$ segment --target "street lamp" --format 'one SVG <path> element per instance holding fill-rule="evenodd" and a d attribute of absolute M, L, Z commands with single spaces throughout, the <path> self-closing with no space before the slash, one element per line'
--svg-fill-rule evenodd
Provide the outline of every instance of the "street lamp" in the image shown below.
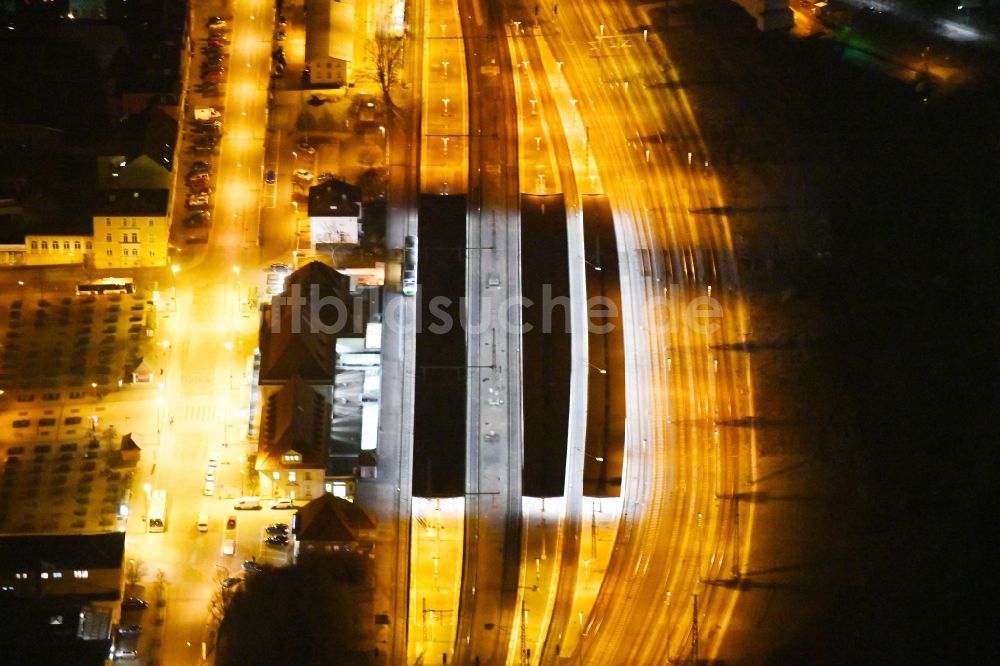
<path fill-rule="evenodd" d="M 592 363 L 588 362 L 588 366 L 589 366 L 593 369 L 598 371 L 600 374 L 605 375 L 607 374 L 607 370 L 596 365 Z"/>
<path fill-rule="evenodd" d="M 144 522 L 146 527 L 146 531 L 148 534 L 149 525 L 148 516 L 150 508 L 151 498 L 151 493 L 152 487 L 150 483 L 144 483 L 143 487 L 145 495 L 145 513 Z"/>
<path fill-rule="evenodd" d="M 243 497 L 245 493 L 244 485 L 245 473 L 246 473 L 245 464 L 245 457 L 241 455 L 239 458 L 240 470 L 240 486 L 241 490 L 240 493 Z"/>
<path fill-rule="evenodd" d="M 241 290 L 241 284 L 240 277 L 241 271 L 240 266 L 234 265 L 232 269 L 236 277 L 236 304 L 238 310 L 242 311 L 242 304 L 240 300 Z"/>
<path fill-rule="evenodd" d="M 175 312 L 177 310 L 176 289 L 176 276 L 180 269 L 180 266 L 176 264 L 171 264 L 172 284 L 172 292 L 173 308 Z"/>
<path fill-rule="evenodd" d="M 670 604 L 672 595 L 670 591 L 666 591 L 666 596 L 666 664 L 670 663 L 669 655 L 670 645 L 670 635 L 671 631 L 670 620 Z"/>
<path fill-rule="evenodd" d="M 447 79 L 448 73 L 448 69 L 449 61 L 445 60 L 441 61 L 441 62 L 443 69 L 443 75 L 445 79 Z"/>
<path fill-rule="evenodd" d="M 162 410 L 163 398 L 159 396 L 156 398 L 157 410 L 157 444 L 159 448 L 161 441 L 162 417 Z"/>

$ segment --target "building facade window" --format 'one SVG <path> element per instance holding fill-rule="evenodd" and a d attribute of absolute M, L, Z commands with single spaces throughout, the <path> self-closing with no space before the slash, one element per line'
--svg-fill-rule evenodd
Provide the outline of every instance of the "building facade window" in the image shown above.
<path fill-rule="evenodd" d="M 111 243 L 112 241 L 112 236 L 109 232 L 107 235 L 106 233 L 106 242 Z"/>
<path fill-rule="evenodd" d="M 46 250 L 48 249 L 48 245 L 47 241 L 42 241 L 41 244 L 41 248 L 42 250 Z"/>
<path fill-rule="evenodd" d="M 79 250 L 81 249 L 81 245 L 80 241 L 74 241 L 74 248 L 75 250 Z"/>
<path fill-rule="evenodd" d="M 127 243 L 128 241 L 128 237 L 127 233 L 123 233 L 122 236 L 122 241 L 123 243 Z"/>
<path fill-rule="evenodd" d="M 64 251 L 69 251 L 70 249 L 70 245 L 69 241 L 64 241 L 63 243 L 63 247 Z M 79 246 L 77 242 L 77 250 Z"/>
<path fill-rule="evenodd" d="M 132 233 L 131 236 L 131 242 L 136 243 L 138 243 L 139 242 L 138 237 L 139 236 L 135 233 Z"/>
<path fill-rule="evenodd" d="M 138 256 L 139 252 L 138 249 L 132 249 L 132 256 L 134 257 Z"/>
<path fill-rule="evenodd" d="M 74 570 L 74 577 L 80 579 L 85 579 L 89 577 L 89 570 Z"/>
<path fill-rule="evenodd" d="M 87 250 L 91 250 L 92 248 L 92 243 L 91 241 L 87 241 L 85 244 L 86 251 Z M 109 241 L 110 243 L 110 238 Z"/>
<path fill-rule="evenodd" d="M 296 483 L 297 475 L 295 471 L 289 471 L 288 474 L 288 481 L 291 485 L 292 484 Z"/>
<path fill-rule="evenodd" d="M 31 249 L 33 250 L 37 250 L 38 248 L 38 242 L 34 240 L 32 241 L 31 242 Z"/>
<path fill-rule="evenodd" d="M 106 224 L 107 226 L 111 226 L 111 220 L 110 218 L 106 218 Z"/>
<path fill-rule="evenodd" d="M 106 250 L 106 255 L 109 257 L 113 256 L 113 252 L 110 248 Z"/>

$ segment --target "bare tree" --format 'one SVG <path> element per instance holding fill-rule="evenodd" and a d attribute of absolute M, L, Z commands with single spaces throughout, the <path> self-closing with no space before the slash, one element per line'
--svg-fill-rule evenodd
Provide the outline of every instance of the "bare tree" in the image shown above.
<path fill-rule="evenodd" d="M 385 32 L 379 32 L 367 43 L 367 55 L 372 68 L 374 77 L 380 87 L 387 111 L 391 115 L 396 108 L 391 96 L 392 88 L 399 83 L 399 74 L 404 62 L 405 44 L 403 36 L 398 36 Z"/>

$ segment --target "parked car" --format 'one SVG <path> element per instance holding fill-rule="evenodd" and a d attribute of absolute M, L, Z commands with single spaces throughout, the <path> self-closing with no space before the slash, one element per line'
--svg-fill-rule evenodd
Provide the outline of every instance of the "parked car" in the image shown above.
<path fill-rule="evenodd" d="M 266 527 L 265 532 L 269 535 L 288 535 L 290 530 L 288 525 L 284 523 L 276 523 Z"/>
<path fill-rule="evenodd" d="M 276 179 L 276 175 L 274 170 L 268 170 L 265 175 L 265 181 L 267 184 L 271 184 L 275 183 Z"/>
<path fill-rule="evenodd" d="M 189 171 L 189 175 L 192 173 L 199 172 L 210 173 L 211 164 L 206 161 L 199 160 L 194 162 L 191 166 L 191 170 Z"/>
<path fill-rule="evenodd" d="M 316 149 L 307 142 L 300 142 L 297 146 L 297 150 L 309 155 L 313 155 L 316 153 Z"/>
<path fill-rule="evenodd" d="M 219 47 L 226 46 L 230 44 L 230 40 L 223 35 L 218 36 L 220 37 L 211 37 L 205 41 L 210 46 L 214 46 Z"/>
<path fill-rule="evenodd" d="M 229 556 L 235 554 L 236 548 L 236 543 L 234 538 L 227 538 L 223 540 L 222 547 L 222 554 Z"/>
<path fill-rule="evenodd" d="M 294 500 L 290 498 L 282 498 L 276 500 L 271 503 L 269 508 L 275 510 L 293 510 L 297 508 L 294 503 Z"/>
<path fill-rule="evenodd" d="M 263 567 L 256 562 L 256 558 L 254 556 L 249 560 L 244 561 L 241 567 L 244 572 L 249 573 L 255 573 L 263 571 Z"/>
<path fill-rule="evenodd" d="M 203 81 L 195 86 L 195 91 L 203 93 L 212 93 L 217 92 L 218 88 L 217 84 L 213 82 L 207 82 Z"/>
<path fill-rule="evenodd" d="M 222 18 L 218 16 L 212 16 L 207 19 L 206 23 L 206 27 L 213 30 L 219 30 L 223 29 L 227 27 L 227 22 Z"/>
<path fill-rule="evenodd" d="M 267 545 L 277 547 L 282 547 L 287 546 L 289 540 L 287 536 L 283 535 L 273 535 L 268 537 L 263 541 Z"/>
<path fill-rule="evenodd" d="M 269 272 L 283 274 L 287 274 L 292 272 L 292 268 L 290 265 L 283 263 L 273 263 L 268 267 Z"/>
<path fill-rule="evenodd" d="M 208 178 L 200 178 L 194 179 L 188 181 L 188 186 L 197 190 L 200 190 L 204 188 L 208 188 L 210 182 Z"/>
<path fill-rule="evenodd" d="M 214 470 L 217 469 L 219 462 L 219 456 L 217 452 L 211 452 L 208 454 L 207 467 L 210 473 L 214 473 Z"/>
<path fill-rule="evenodd" d="M 307 183 L 311 183 L 314 177 L 313 173 L 306 169 L 296 169 L 293 174 L 293 178 Z"/>
<path fill-rule="evenodd" d="M 227 519 L 225 530 L 235 530 L 236 528 L 237 520 L 236 516 L 231 515 Z"/>
<path fill-rule="evenodd" d="M 203 81 L 217 84 L 221 82 L 223 78 L 223 73 L 215 71 L 202 72 L 202 77 Z"/>
<path fill-rule="evenodd" d="M 210 222 L 211 216 L 210 211 L 205 210 L 201 211 L 198 211 L 185 217 L 183 221 L 184 228 L 194 228 L 203 226 Z M 214 471 L 214 468 L 209 468 L 209 471 Z"/>
<path fill-rule="evenodd" d="M 285 16 L 283 15 L 279 15 L 278 20 L 278 25 L 281 26 L 285 26 L 287 22 Z"/>
<path fill-rule="evenodd" d="M 187 183 L 190 185 L 198 181 L 207 180 L 210 178 L 210 173 L 203 171 L 193 171 L 189 172 L 186 178 Z"/>
<path fill-rule="evenodd" d="M 258 497 L 242 497 L 237 500 L 234 505 L 234 508 L 238 510 L 260 510 L 262 507 Z"/>
<path fill-rule="evenodd" d="M 280 41 L 281 41 L 285 40 L 286 36 L 286 32 L 282 29 L 277 31 L 276 31 L 274 36 L 275 40 Z"/>
<path fill-rule="evenodd" d="M 122 603 L 122 608 L 128 610 L 143 610 L 148 608 L 148 603 L 141 599 L 134 597 L 126 597 Z"/>
<path fill-rule="evenodd" d="M 209 207 L 210 203 L 210 198 L 208 195 L 192 194 L 186 198 L 186 207 L 190 209 L 203 208 Z"/>
<path fill-rule="evenodd" d="M 217 142 L 217 138 L 210 135 L 198 137 L 194 142 L 194 145 L 199 146 L 208 146 L 214 148 Z"/>
<path fill-rule="evenodd" d="M 215 489 L 215 480 L 213 476 L 210 475 L 206 477 L 204 485 L 203 494 L 206 496 L 213 496 Z"/>
<path fill-rule="evenodd" d="M 242 582 L 244 578 L 236 577 L 229 577 L 221 582 L 220 585 L 224 588 L 230 588 L 235 586 Z"/>

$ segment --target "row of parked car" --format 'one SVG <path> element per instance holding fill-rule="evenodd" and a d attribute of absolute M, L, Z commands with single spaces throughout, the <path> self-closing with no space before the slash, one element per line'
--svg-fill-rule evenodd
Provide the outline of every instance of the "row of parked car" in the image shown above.
<path fill-rule="evenodd" d="M 184 227 L 189 229 L 207 226 L 211 221 L 211 196 L 213 192 L 211 185 L 211 164 L 204 160 L 197 160 L 192 165 L 185 177 L 185 182 L 188 188 L 188 192 L 186 200 L 186 207 L 190 212 L 183 220 Z"/>
<path fill-rule="evenodd" d="M 209 17 L 206 26 L 208 30 L 208 36 L 201 48 L 203 59 L 201 65 L 200 83 L 195 88 L 198 92 L 209 95 L 216 95 L 221 94 L 220 87 L 224 80 L 226 70 L 225 62 L 228 57 L 226 50 L 230 43 L 228 36 L 228 25 L 225 19 L 217 16 Z"/>

